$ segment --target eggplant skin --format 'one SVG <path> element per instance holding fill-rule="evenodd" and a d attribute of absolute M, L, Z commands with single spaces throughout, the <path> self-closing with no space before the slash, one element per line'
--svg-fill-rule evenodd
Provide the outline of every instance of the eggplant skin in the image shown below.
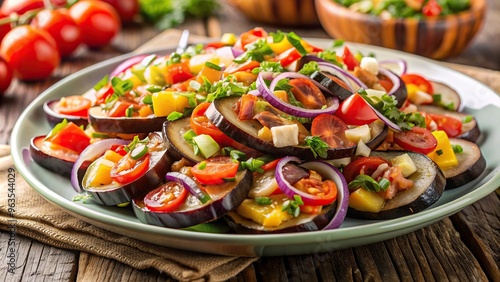
<path fill-rule="evenodd" d="M 361 211 L 349 207 L 347 215 L 349 217 L 362 219 L 381 220 L 397 218 L 417 213 L 427 208 L 439 200 L 446 186 L 446 179 L 440 168 L 429 158 L 425 155 L 417 153 L 404 151 L 373 151 L 371 155 L 380 157 L 389 160 L 401 154 L 408 153 L 417 167 L 417 171 L 408 178 L 414 180 L 414 187 L 399 192 L 393 199 L 387 201 L 383 209 L 377 213 Z"/>
<path fill-rule="evenodd" d="M 88 124 L 88 119 L 84 117 L 81 117 L 61 114 L 57 112 L 53 109 L 55 105 L 60 101 L 58 100 L 51 100 L 44 103 L 43 108 L 44 111 L 48 122 L 51 128 L 52 127 L 53 127 L 59 123 L 61 123 L 65 118 L 68 122 L 72 122 L 79 126 L 87 126 Z"/>
<path fill-rule="evenodd" d="M 253 177 L 251 171 L 245 170 L 238 173 L 237 180 L 228 190 L 226 194 L 219 198 L 202 205 L 201 204 L 195 208 L 188 208 L 172 212 L 157 212 L 147 209 L 143 202 L 143 198 L 137 198 L 132 201 L 134 213 L 139 220 L 144 223 L 171 228 L 184 228 L 211 221 L 219 218 L 240 205 L 246 197 L 251 187 Z M 199 201 L 195 199 L 189 200 L 189 197 L 194 198 L 194 196 L 188 195 L 188 201 Z"/>
<path fill-rule="evenodd" d="M 459 163 L 458 167 L 442 170 L 446 178 L 446 189 L 454 189 L 463 186 L 479 177 L 484 171 L 486 167 L 486 161 L 479 148 L 476 144 L 466 140 L 454 138 L 450 138 L 450 143 L 454 145 L 459 145 L 463 148 L 463 152 L 456 154 Z"/>
<path fill-rule="evenodd" d="M 229 226 L 235 233 L 246 234 L 266 234 L 289 233 L 313 231 L 322 230 L 329 223 L 336 213 L 337 207 L 336 203 L 322 208 L 322 212 L 317 215 L 300 214 L 299 217 L 291 219 L 277 227 L 269 228 L 264 227 L 261 225 L 241 216 L 235 211 L 229 212 L 224 218 Z"/>
<path fill-rule="evenodd" d="M 47 154 L 40 149 L 36 145 L 36 140 L 42 138 L 43 140 L 46 136 L 36 136 L 31 139 L 30 146 L 29 151 L 30 149 L 30 154 L 33 160 L 39 165 L 46 169 L 61 175 L 65 177 L 70 177 L 71 172 L 74 162 L 67 160 L 61 159 Z"/>
<path fill-rule="evenodd" d="M 145 194 L 157 186 L 165 179 L 165 175 L 171 168 L 174 158 L 168 153 L 166 148 L 163 148 L 163 150 L 151 152 L 151 162 L 147 172 L 136 180 L 130 183 L 122 185 L 111 185 L 103 187 L 97 187 L 92 189 L 88 187 L 84 187 L 85 191 L 92 196 L 93 200 L 99 204 L 106 205 L 115 205 L 129 202 L 134 198 Z M 153 134 L 162 135 L 157 133 L 150 133 Z"/>
<path fill-rule="evenodd" d="M 89 109 L 89 123 L 96 131 L 106 133 L 124 133 L 128 134 L 147 133 L 162 130 L 163 123 L 166 121 L 166 117 L 148 117 L 144 118 L 140 117 L 109 117 L 103 114 L 99 106 L 96 106 Z"/>

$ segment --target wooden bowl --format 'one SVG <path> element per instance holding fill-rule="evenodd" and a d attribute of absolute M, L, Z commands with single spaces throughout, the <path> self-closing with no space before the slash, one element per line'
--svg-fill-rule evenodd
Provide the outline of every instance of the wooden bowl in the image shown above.
<path fill-rule="evenodd" d="M 295 27 L 302 26 L 310 26 L 319 25 L 319 21 L 316 14 L 314 0 L 227 0 L 228 3 L 238 9 L 249 18 L 257 22 L 283 26 L 291 26 Z"/>
<path fill-rule="evenodd" d="M 466 48 L 482 25 L 484 21 L 486 6 L 485 0 L 471 0 L 471 6 L 469 10 L 453 15 L 441 17 L 421 19 L 386 19 L 362 13 L 354 12 L 332 0 L 316 0 L 315 4 L 318 17 L 325 31 L 331 36 L 337 39 L 374 45 L 400 50 L 436 59 L 440 59 L 457 55 Z"/>

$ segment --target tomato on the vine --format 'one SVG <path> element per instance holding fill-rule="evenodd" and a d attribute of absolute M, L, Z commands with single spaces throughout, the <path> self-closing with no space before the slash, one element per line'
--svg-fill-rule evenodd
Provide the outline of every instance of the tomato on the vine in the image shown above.
<path fill-rule="evenodd" d="M 69 14 L 75 21 L 79 27 L 82 35 L 82 42 L 91 48 L 99 48 L 109 44 L 112 40 L 119 32 L 121 28 L 121 24 L 119 16 L 115 9 L 109 4 L 105 2 L 99 1 L 84 0 L 76 3 L 69 10 Z"/>
<path fill-rule="evenodd" d="M 0 42 L 11 29 L 12 29 L 11 24 L 7 24 L 1 24 L 0 27 Z M 0 10 L 0 20 L 3 21 L 8 19 L 9 17 L 7 13 L 7 15 L 5 14 Z"/>
<path fill-rule="evenodd" d="M 82 36 L 79 27 L 75 21 L 65 10 L 57 9 L 45 9 L 37 13 L 30 24 L 37 28 L 46 30 L 54 39 L 57 45 L 59 52 L 62 57 L 68 56 L 74 52 L 82 42 Z"/>
<path fill-rule="evenodd" d="M 22 80 L 36 80 L 43 79 L 49 76 L 55 68 L 59 66 L 60 60 L 59 54 L 56 43 L 47 31 L 35 28 L 28 25 L 19 26 L 11 30 L 3 39 L 0 49 L 0 54 L 9 64 L 12 69 L 15 76 Z"/>
<path fill-rule="evenodd" d="M 0 56 L 0 97 L 8 88 L 12 80 L 13 74 L 11 69 L 7 62 L 2 58 Z"/>
<path fill-rule="evenodd" d="M 135 16 L 139 13 L 140 9 L 139 3 L 138 0 L 102 0 L 100 1 L 106 2 L 113 6 L 118 13 L 123 23 L 124 22 L 128 22 L 132 21 Z"/>
<path fill-rule="evenodd" d="M 2 4 L 1 9 L 2 13 L 3 13 L 7 15 L 14 13 L 18 13 L 16 14 L 21 15 L 31 10 L 32 10 L 44 7 L 44 3 L 43 0 L 4 0 Z"/>

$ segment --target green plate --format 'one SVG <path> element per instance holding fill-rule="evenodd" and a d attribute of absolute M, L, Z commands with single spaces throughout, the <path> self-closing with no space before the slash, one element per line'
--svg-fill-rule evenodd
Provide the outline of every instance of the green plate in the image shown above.
<path fill-rule="evenodd" d="M 346 219 L 341 228 L 335 230 L 273 235 L 255 235 L 213 234 L 171 229 L 143 224 L 136 219 L 131 209 L 127 208 L 107 207 L 90 203 L 72 202 L 73 197 L 77 195 L 71 186 L 69 180 L 46 170 L 32 162 L 26 164 L 23 160 L 23 149 L 29 146 L 30 137 L 46 134 L 50 129 L 41 106 L 45 101 L 71 95 L 81 94 L 91 87 L 121 62 L 132 55 L 123 55 L 86 68 L 60 81 L 45 91 L 27 107 L 18 120 L 13 130 L 11 140 L 13 158 L 18 171 L 35 190 L 46 199 L 70 213 L 83 220 L 107 230 L 148 242 L 175 248 L 216 254 L 248 256 L 271 256 L 313 253 L 368 244 L 399 236 L 422 228 L 450 215 L 488 195 L 500 186 L 500 154 L 496 153 L 500 136 L 500 98 L 488 87 L 469 77 L 445 67 L 434 61 L 392 50 L 358 44 L 349 44 L 353 50 L 358 50 L 366 54 L 375 53 L 378 59 L 402 58 L 408 62 L 409 71 L 420 73 L 435 80 L 444 82 L 458 90 L 462 97 L 465 109 L 476 117 L 482 132 L 478 143 L 487 162 L 486 171 L 474 182 L 459 188 L 445 192 L 437 203 L 420 213 L 392 220 L 376 221 Z M 325 47 L 330 46 L 331 40 L 310 39 L 311 43 Z"/>

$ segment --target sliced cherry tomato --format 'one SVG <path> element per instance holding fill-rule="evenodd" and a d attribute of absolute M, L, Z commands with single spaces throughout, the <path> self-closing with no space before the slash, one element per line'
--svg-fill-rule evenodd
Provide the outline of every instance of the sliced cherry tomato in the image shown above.
<path fill-rule="evenodd" d="M 429 0 L 422 8 L 422 12 L 425 16 L 430 17 L 432 17 L 439 16 L 442 10 L 442 8 L 439 3 L 435 0 Z"/>
<path fill-rule="evenodd" d="M 260 27 L 257 27 L 253 29 L 241 34 L 237 41 L 234 45 L 234 47 L 241 50 L 245 50 L 245 46 L 259 39 L 267 37 L 267 33 L 264 29 Z"/>
<path fill-rule="evenodd" d="M 61 114 L 77 116 L 86 117 L 88 116 L 88 109 L 92 106 L 90 100 L 84 97 L 79 95 L 71 96 L 61 98 L 55 107 L 55 110 Z"/>
<path fill-rule="evenodd" d="M 337 197 L 337 187 L 334 181 L 330 180 L 326 180 L 322 181 L 315 178 L 303 178 L 294 184 L 295 188 L 303 192 L 313 195 L 314 197 L 313 201 L 309 205 L 317 206 L 321 206 L 331 204 Z"/>
<path fill-rule="evenodd" d="M 118 161 L 112 168 L 110 174 L 111 178 L 115 181 L 119 183 L 124 184 L 132 182 L 136 180 L 147 172 L 149 168 L 150 160 L 150 155 L 148 154 L 138 160 L 135 160 L 130 157 L 130 154 L 127 154 Z"/>
<path fill-rule="evenodd" d="M 172 64 L 168 66 L 165 74 L 165 78 L 166 82 L 170 85 L 186 81 L 194 77 L 190 70 L 190 69 L 187 63 L 181 62 L 183 63 L 178 63 Z"/>
<path fill-rule="evenodd" d="M 319 136 L 321 140 L 328 144 L 332 148 L 340 148 L 349 147 L 355 144 L 345 136 L 345 130 L 348 129 L 346 124 L 342 120 L 335 116 L 327 114 L 321 114 L 313 119 L 311 127 L 311 135 L 315 136 Z"/>
<path fill-rule="evenodd" d="M 86 134 L 82 128 L 71 122 L 69 122 L 66 126 L 62 128 L 53 135 L 46 139 L 53 143 L 69 149 L 74 151 L 80 154 L 86 147 L 90 145 L 90 137 Z"/>
<path fill-rule="evenodd" d="M 427 79 L 420 75 L 411 73 L 406 73 L 401 76 L 401 78 L 405 83 L 406 84 L 413 84 L 419 87 L 419 89 L 426 93 L 430 94 L 434 94 L 433 86 L 432 86 L 431 82 L 427 80 Z"/>
<path fill-rule="evenodd" d="M 148 209 L 153 211 L 170 212 L 175 210 L 184 202 L 188 195 L 188 191 L 181 184 L 174 182 L 167 182 L 158 188 L 154 189 L 146 195 L 144 199 L 144 203 Z"/>
<path fill-rule="evenodd" d="M 359 93 L 354 93 L 340 104 L 338 109 L 334 114 L 349 125 L 362 125 L 371 123 L 379 118 L 378 117 L 373 110 Z"/>
<path fill-rule="evenodd" d="M 127 109 L 132 106 L 132 103 L 123 101 L 116 101 L 113 106 L 108 112 L 108 116 L 113 117 L 125 117 Z"/>
<path fill-rule="evenodd" d="M 395 132 L 393 135 L 394 142 L 401 147 L 406 150 L 407 150 L 424 154 L 427 154 L 431 152 L 436 148 L 437 144 L 437 140 L 428 129 L 420 127 L 414 126 L 410 131 L 404 132 Z"/>
<path fill-rule="evenodd" d="M 46 30 L 52 37 L 55 40 L 60 56 L 65 57 L 71 55 L 78 47 L 82 41 L 82 36 L 79 27 L 75 21 L 65 10 L 59 9 L 44 9 L 36 14 L 30 24 L 35 27 L 41 29 Z"/>
<path fill-rule="evenodd" d="M 208 119 L 205 115 L 205 113 L 210 104 L 209 102 L 203 102 L 198 105 L 193 111 L 191 115 L 190 121 L 190 125 L 193 130 L 197 135 L 204 134 L 210 135 L 220 146 L 229 146 L 235 141 L 226 135 L 219 129 L 214 125 Z"/>
<path fill-rule="evenodd" d="M 287 67 L 288 66 L 302 57 L 302 56 L 299 51 L 295 48 L 291 48 L 286 51 L 285 51 L 278 56 L 277 59 L 283 67 Z"/>
<path fill-rule="evenodd" d="M 290 80 L 288 84 L 292 87 L 290 90 L 293 94 L 296 99 L 303 104 L 305 108 L 312 109 L 320 109 L 326 106 L 327 102 L 325 97 L 319 88 L 319 87 L 314 84 L 310 79 L 302 78 L 296 78 Z"/>
<path fill-rule="evenodd" d="M 35 28 L 28 25 L 24 25 L 13 28 L 3 39 L 0 49 L 0 54 L 9 64 L 15 76 L 22 80 L 40 80 L 48 77 L 57 66 L 59 66 L 60 61 L 59 54 L 56 43 L 47 31 Z"/>
<path fill-rule="evenodd" d="M 238 63 L 232 63 L 226 68 L 224 72 L 227 74 L 233 74 L 237 72 L 246 71 L 250 71 L 254 69 L 255 68 L 260 66 L 260 63 L 257 61 L 250 60 L 240 64 Z"/>
<path fill-rule="evenodd" d="M 95 94 L 96 98 L 96 104 L 99 105 L 105 103 L 106 99 L 114 93 L 114 89 L 112 87 L 111 83 L 108 83 L 108 84 L 99 89 Z"/>
<path fill-rule="evenodd" d="M 436 123 L 439 130 L 441 130 L 445 131 L 448 136 L 448 137 L 452 138 L 456 137 L 461 134 L 462 130 L 462 121 L 453 117 L 447 116 L 446 115 L 434 114 L 426 113 L 425 115 L 430 118 Z"/>
<path fill-rule="evenodd" d="M 205 184 L 220 184 L 224 183 L 226 178 L 230 178 L 235 177 L 239 167 L 239 163 L 228 157 L 221 156 L 217 157 L 210 158 L 193 166 L 191 170 L 194 176 L 200 183 Z"/>
<path fill-rule="evenodd" d="M 118 14 L 114 8 L 108 3 L 99 1 L 84 0 L 76 2 L 69 10 L 69 14 L 75 21 L 81 30 L 82 38 L 82 42 L 91 48 L 99 48 L 109 44 L 112 40 L 119 32 L 121 28 L 121 22 Z"/>
<path fill-rule="evenodd" d="M 121 155 L 121 156 L 125 156 L 127 153 L 127 151 L 125 151 L 125 145 L 113 145 L 110 147 L 110 151 L 111 150 Z"/>
<path fill-rule="evenodd" d="M 377 169 L 380 165 L 385 163 L 389 165 L 391 164 L 388 161 L 380 157 L 370 156 L 366 157 L 362 157 L 354 160 L 344 167 L 343 174 L 345 178 L 347 183 L 349 183 L 355 179 L 358 175 L 362 174 L 371 176 Z"/>
<path fill-rule="evenodd" d="M 359 66 L 359 62 L 358 61 L 347 46 L 344 46 L 342 57 L 344 63 L 347 67 L 348 70 L 351 71 L 357 66 Z"/>

